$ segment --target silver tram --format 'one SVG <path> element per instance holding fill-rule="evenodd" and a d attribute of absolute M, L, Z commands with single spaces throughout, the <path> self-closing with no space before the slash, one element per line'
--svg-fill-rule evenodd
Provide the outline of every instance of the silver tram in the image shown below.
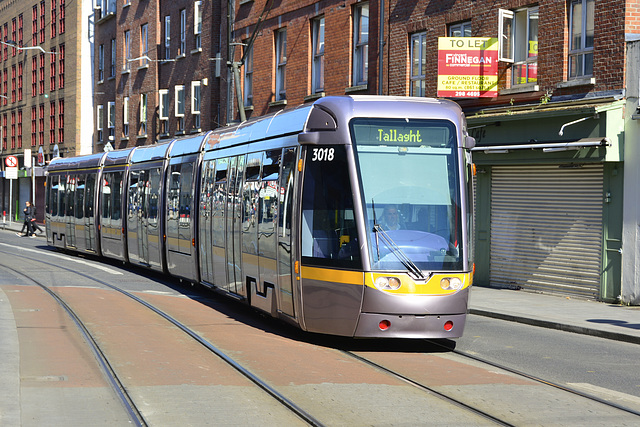
<path fill-rule="evenodd" d="M 463 333 L 473 275 L 470 147 L 475 143 L 467 134 L 464 116 L 458 105 L 450 101 L 421 98 L 365 96 L 326 97 L 308 105 L 249 120 L 241 124 L 153 145 L 72 158 L 55 158 L 47 168 L 46 199 L 46 233 L 48 243 L 59 248 L 109 257 L 142 266 L 210 287 L 307 331 L 353 337 L 456 338 Z"/>

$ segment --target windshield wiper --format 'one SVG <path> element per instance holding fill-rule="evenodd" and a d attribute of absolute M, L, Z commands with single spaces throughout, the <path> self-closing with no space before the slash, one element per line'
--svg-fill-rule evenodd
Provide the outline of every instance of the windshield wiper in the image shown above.
<path fill-rule="evenodd" d="M 405 253 L 393 240 L 382 227 L 378 224 L 375 212 L 375 206 L 372 199 L 372 206 L 374 214 L 374 221 L 373 230 L 375 234 L 377 255 L 379 260 L 380 260 L 378 236 L 380 236 L 384 242 L 391 250 L 391 251 L 407 270 L 412 273 L 421 280 L 425 280 L 426 277 L 421 270 Z"/>

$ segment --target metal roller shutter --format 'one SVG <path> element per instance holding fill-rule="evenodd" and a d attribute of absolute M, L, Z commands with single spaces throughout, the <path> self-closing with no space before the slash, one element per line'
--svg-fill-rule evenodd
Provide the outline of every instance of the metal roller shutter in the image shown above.
<path fill-rule="evenodd" d="M 598 298 L 600 285 L 602 241 L 603 168 L 601 164 L 564 168 L 557 165 L 527 166 L 493 166 L 492 171 L 491 196 L 491 241 L 490 282 L 492 286 L 512 287 L 592 298 Z"/>

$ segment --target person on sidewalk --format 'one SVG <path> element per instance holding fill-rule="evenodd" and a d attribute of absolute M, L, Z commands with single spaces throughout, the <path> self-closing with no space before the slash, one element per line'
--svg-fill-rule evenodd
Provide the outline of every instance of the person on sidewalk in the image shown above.
<path fill-rule="evenodd" d="M 33 212 L 33 208 L 30 201 L 26 201 L 24 210 L 23 208 L 24 218 L 23 227 L 19 233 L 16 233 L 17 236 L 22 237 L 28 236 L 31 237 L 35 237 L 33 229 L 32 220 L 34 217 Z M 24 233 L 26 228 L 26 234 Z"/>
<path fill-rule="evenodd" d="M 36 221 L 37 209 L 35 205 L 32 205 L 32 214 L 31 223 L 33 235 L 35 235 L 43 232 L 43 230 L 41 229 Z"/>

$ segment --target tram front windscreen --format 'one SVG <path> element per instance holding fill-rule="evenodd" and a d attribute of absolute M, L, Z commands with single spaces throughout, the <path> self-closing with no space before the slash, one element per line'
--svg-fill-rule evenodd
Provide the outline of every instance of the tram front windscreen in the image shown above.
<path fill-rule="evenodd" d="M 463 264 L 461 228 L 460 181 L 457 153 L 456 129 L 453 123 L 445 120 L 391 119 L 360 118 L 352 120 L 351 127 L 352 137 L 355 147 L 368 234 L 368 247 L 371 269 L 397 271 L 407 269 L 407 261 L 421 270 L 460 270 Z"/>

